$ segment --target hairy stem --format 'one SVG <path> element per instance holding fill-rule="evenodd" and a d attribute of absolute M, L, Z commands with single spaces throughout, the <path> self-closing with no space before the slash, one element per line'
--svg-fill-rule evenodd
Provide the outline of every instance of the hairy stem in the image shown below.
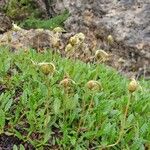
<path fill-rule="evenodd" d="M 99 149 L 101 150 L 102 147 L 103 148 L 109 148 L 117 145 L 117 143 L 118 145 L 124 133 L 125 126 L 126 124 L 126 120 L 129 108 L 132 97 L 132 93 L 131 92 L 129 99 L 128 97 L 128 101 L 125 109 L 123 120 L 121 122 L 121 126 L 119 135 L 117 141 L 115 143 L 105 146 L 98 146 L 91 149 L 99 148 L 101 148 Z"/>

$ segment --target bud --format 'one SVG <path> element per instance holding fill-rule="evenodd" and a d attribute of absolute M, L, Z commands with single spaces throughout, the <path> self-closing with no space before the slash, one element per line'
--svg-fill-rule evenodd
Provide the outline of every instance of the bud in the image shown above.
<path fill-rule="evenodd" d="M 27 48 L 25 48 L 24 51 L 25 53 L 29 53 L 29 49 Z"/>
<path fill-rule="evenodd" d="M 46 63 L 39 63 L 38 66 L 39 66 L 41 71 L 46 75 L 51 74 L 52 75 L 55 71 L 55 65 L 53 63 L 49 63 L 45 62 Z"/>
<path fill-rule="evenodd" d="M 18 24 L 13 24 L 15 23 L 12 24 L 13 28 L 14 31 L 18 31 L 22 30 L 22 28 L 18 26 L 16 25 Z"/>
<path fill-rule="evenodd" d="M 76 38 L 77 36 L 82 43 L 85 39 L 85 35 L 84 34 L 80 32 L 81 33 L 76 34 L 75 36 Z"/>
<path fill-rule="evenodd" d="M 70 36 L 69 42 L 72 46 L 77 45 L 80 43 L 79 38 L 75 36 L 71 37 Z"/>
<path fill-rule="evenodd" d="M 125 60 L 123 58 L 119 58 L 118 61 L 120 63 L 125 63 Z"/>
<path fill-rule="evenodd" d="M 130 84 L 129 82 L 128 89 L 130 93 L 132 93 L 136 91 L 138 87 L 138 82 L 133 78 L 132 77 Z"/>
<path fill-rule="evenodd" d="M 56 32 L 62 33 L 63 32 L 67 32 L 61 27 L 57 27 L 53 29 L 53 32 L 58 33 Z"/>
<path fill-rule="evenodd" d="M 94 91 L 98 91 L 102 89 L 102 88 L 101 84 L 97 81 L 93 80 L 91 80 L 87 82 L 86 87 L 91 90 Z"/>
<path fill-rule="evenodd" d="M 59 38 L 54 37 L 51 39 L 52 45 L 53 47 L 58 48 L 60 44 L 60 42 Z"/>
<path fill-rule="evenodd" d="M 66 78 L 64 79 L 61 81 L 60 81 L 59 85 L 64 86 L 62 87 L 66 88 L 71 86 L 76 83 L 71 79 L 70 78 Z"/>
<path fill-rule="evenodd" d="M 109 54 L 107 53 L 103 50 L 97 50 L 95 54 L 95 58 L 100 61 L 104 62 L 108 60 L 109 60 Z"/>
<path fill-rule="evenodd" d="M 72 45 L 70 43 L 66 45 L 65 50 L 67 52 L 72 51 L 74 49 Z"/>
<path fill-rule="evenodd" d="M 107 39 L 109 44 L 113 44 L 114 43 L 114 39 L 113 39 L 112 35 L 108 35 Z"/>
<path fill-rule="evenodd" d="M 39 28 L 37 29 L 36 30 L 36 31 L 41 32 L 45 31 L 43 30 L 45 29 Z"/>

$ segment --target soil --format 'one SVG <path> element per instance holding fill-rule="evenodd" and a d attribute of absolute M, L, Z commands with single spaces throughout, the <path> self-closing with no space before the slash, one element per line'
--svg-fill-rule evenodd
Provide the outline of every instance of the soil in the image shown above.
<path fill-rule="evenodd" d="M 16 137 L 12 136 L 4 135 L 6 134 L 1 134 L 0 137 L 0 150 L 12 150 L 14 145 L 19 146 L 21 143 L 23 145 L 26 150 L 35 150 L 35 148 L 29 143 L 25 142 L 25 143 L 21 140 Z"/>
<path fill-rule="evenodd" d="M 16 145 L 18 148 L 20 144 L 22 144 L 26 150 L 34 150 L 37 148 L 34 148 L 34 146 L 28 142 L 24 142 L 18 138 L 12 135 L 9 136 L 5 134 L 1 134 L 0 137 L 0 150 L 12 150 L 14 145 Z M 59 146 L 57 145 L 53 145 L 52 143 L 52 139 L 56 139 L 57 137 L 57 139 L 62 137 L 62 133 L 60 132 L 59 128 L 53 127 L 52 128 L 53 135 L 51 139 L 49 139 L 48 144 L 52 146 L 44 146 L 44 150 L 50 150 L 48 149 L 54 150 L 58 150 L 59 148 Z M 36 133 L 32 133 L 30 137 L 32 139 L 36 139 L 40 138 L 40 134 Z M 20 133 L 21 131 L 21 130 L 18 126 L 18 128 L 16 127 L 17 130 L 19 130 Z M 22 134 L 24 134 L 23 132 Z"/>

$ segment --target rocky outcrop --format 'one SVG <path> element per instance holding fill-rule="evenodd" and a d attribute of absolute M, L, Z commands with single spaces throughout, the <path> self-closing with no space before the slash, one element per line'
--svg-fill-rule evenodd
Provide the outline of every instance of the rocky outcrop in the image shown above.
<path fill-rule="evenodd" d="M 64 10 L 65 12 L 66 6 L 66 2 L 68 3 L 66 0 L 65 4 L 64 1 L 60 0 L 54 1 L 56 0 L 33 0 L 37 6 L 39 10 L 43 13 L 43 17 L 46 18 L 50 18 L 54 16 L 63 12 Z"/>
<path fill-rule="evenodd" d="M 94 0 L 96 1 L 88 0 L 70 0 L 68 5 L 66 6 L 71 14 L 71 17 L 66 21 L 65 25 L 66 29 L 68 29 L 72 31 L 77 32 L 81 31 L 87 34 L 87 38 L 92 39 L 94 48 L 101 48 L 127 60 L 128 60 L 128 66 L 132 66 L 129 70 L 135 71 L 142 70 L 143 66 L 147 72 L 150 72 L 150 66 L 149 68 L 150 60 L 150 0 L 118 0 L 114 1 L 110 0 Z M 113 44 L 109 44 L 107 40 L 107 36 L 111 34 L 113 37 L 115 42 Z M 124 68 L 126 68 L 126 63 Z"/>
<path fill-rule="evenodd" d="M 11 21 L 5 14 L 1 13 L 0 14 L 0 33 L 6 32 L 7 31 L 12 28 L 12 22 Z"/>
<path fill-rule="evenodd" d="M 95 54 L 95 50 L 101 48 L 105 50 L 110 52 L 116 56 L 120 57 L 128 61 L 128 66 L 132 66 L 129 70 L 137 71 L 144 67 L 146 70 L 150 72 L 149 64 L 150 64 L 150 0 L 114 0 L 116 1 L 108 0 L 58 0 L 56 1 L 52 1 L 53 10 L 57 13 L 65 9 L 68 9 L 71 15 L 65 23 L 66 30 L 76 33 L 77 32 L 81 32 L 85 33 L 88 42 L 91 50 Z M 109 44 L 107 40 L 107 35 L 112 35 L 114 39 L 114 44 Z M 126 63 L 124 67 L 126 69 Z"/>

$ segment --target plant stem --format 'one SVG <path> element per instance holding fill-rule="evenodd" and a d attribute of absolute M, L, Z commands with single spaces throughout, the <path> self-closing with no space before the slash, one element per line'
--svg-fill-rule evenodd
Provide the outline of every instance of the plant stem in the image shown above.
<path fill-rule="evenodd" d="M 105 146 L 98 146 L 91 149 L 100 148 L 99 150 L 101 150 L 101 148 L 109 148 L 114 146 L 118 144 L 120 141 L 124 133 L 125 126 L 126 122 L 126 118 L 128 113 L 129 108 L 132 97 L 132 93 L 130 93 L 130 95 L 128 99 L 127 105 L 126 106 L 124 115 L 123 120 L 122 122 L 121 120 L 121 127 L 119 135 L 117 141 L 115 143 Z"/>

